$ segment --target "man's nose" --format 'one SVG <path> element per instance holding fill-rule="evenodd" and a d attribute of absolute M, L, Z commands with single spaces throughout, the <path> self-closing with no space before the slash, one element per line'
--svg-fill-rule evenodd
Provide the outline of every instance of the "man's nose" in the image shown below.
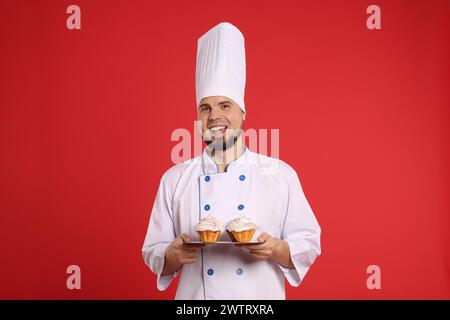
<path fill-rule="evenodd" d="M 220 118 L 221 117 L 221 113 L 220 110 L 215 109 L 211 110 L 208 121 L 213 121 Z"/>

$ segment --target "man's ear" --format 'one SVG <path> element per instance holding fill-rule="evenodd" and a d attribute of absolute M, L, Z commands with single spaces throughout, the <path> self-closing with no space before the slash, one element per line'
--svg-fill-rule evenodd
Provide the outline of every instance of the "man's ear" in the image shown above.
<path fill-rule="evenodd" d="M 246 118 L 246 114 L 247 113 L 243 112 L 243 120 L 247 119 Z"/>

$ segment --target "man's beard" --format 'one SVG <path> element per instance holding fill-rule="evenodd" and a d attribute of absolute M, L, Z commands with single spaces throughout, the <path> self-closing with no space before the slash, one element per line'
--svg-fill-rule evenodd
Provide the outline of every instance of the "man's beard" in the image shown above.
<path fill-rule="evenodd" d="M 242 129 L 236 129 L 228 138 L 228 140 L 226 133 L 224 136 L 220 137 L 215 137 L 214 140 L 205 140 L 206 145 L 209 149 L 213 149 L 217 152 L 224 152 L 229 149 L 235 145 L 242 132 Z"/>

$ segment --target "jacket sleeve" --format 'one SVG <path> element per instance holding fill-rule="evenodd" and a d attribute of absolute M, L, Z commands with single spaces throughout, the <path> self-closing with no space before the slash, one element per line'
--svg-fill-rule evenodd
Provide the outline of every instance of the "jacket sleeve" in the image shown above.
<path fill-rule="evenodd" d="M 300 285 L 310 267 L 321 252 L 320 239 L 321 229 L 307 200 L 303 192 L 298 176 L 294 171 L 290 177 L 288 184 L 289 187 L 287 209 L 282 231 L 282 239 L 288 243 L 290 252 L 291 260 L 296 268 L 287 268 L 279 265 L 283 271 L 287 280 L 291 285 L 296 287 Z"/>
<path fill-rule="evenodd" d="M 173 221 L 172 206 L 172 196 L 168 189 L 164 176 L 161 180 L 151 214 L 146 236 L 144 242 L 142 249 L 142 253 L 145 263 L 157 277 L 157 286 L 158 290 L 163 291 L 167 288 L 178 273 L 178 271 L 169 275 L 161 275 L 164 265 L 166 248 L 176 239 Z"/>

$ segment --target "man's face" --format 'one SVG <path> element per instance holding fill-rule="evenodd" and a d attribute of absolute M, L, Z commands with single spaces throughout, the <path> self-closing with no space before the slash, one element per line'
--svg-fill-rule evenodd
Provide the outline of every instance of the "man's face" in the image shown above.
<path fill-rule="evenodd" d="M 212 96 L 201 99 L 198 109 L 198 120 L 201 121 L 202 127 L 202 135 L 207 145 L 214 144 L 213 147 L 217 150 L 225 150 L 234 145 L 241 132 L 243 122 L 245 119 L 245 114 L 238 105 L 232 99 L 222 96 Z"/>

